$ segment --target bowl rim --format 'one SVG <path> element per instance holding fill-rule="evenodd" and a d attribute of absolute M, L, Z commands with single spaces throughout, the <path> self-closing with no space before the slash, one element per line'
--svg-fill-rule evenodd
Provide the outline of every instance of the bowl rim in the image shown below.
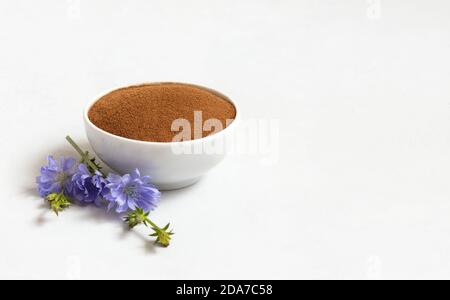
<path fill-rule="evenodd" d="M 232 100 L 227 96 L 211 88 L 196 84 L 180 82 L 164 81 L 162 82 L 146 82 L 131 84 L 113 89 L 106 92 L 102 93 L 87 104 L 83 112 L 83 116 L 85 123 L 94 129 L 110 137 L 126 142 L 130 142 L 138 144 L 161 146 L 185 145 L 202 142 L 217 138 L 231 131 L 231 129 L 235 127 L 240 115 L 240 111 L 238 106 L 235 101 Z M 165 142 L 145 141 L 128 138 L 113 134 L 98 127 L 90 120 L 88 114 L 93 105 L 103 97 L 117 90 L 146 85 L 163 85 L 166 84 L 177 84 L 200 88 L 216 95 L 230 102 L 234 106 L 236 113 L 234 120 L 226 127 L 222 130 L 216 133 L 202 138 L 175 142 Z"/>

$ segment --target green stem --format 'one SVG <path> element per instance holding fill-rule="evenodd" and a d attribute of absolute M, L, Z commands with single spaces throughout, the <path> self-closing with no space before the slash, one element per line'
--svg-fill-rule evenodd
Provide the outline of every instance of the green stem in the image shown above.
<path fill-rule="evenodd" d="M 153 222 L 147 217 L 145 219 L 146 223 L 147 222 L 153 227 L 159 230 L 163 230 Z"/>
<path fill-rule="evenodd" d="M 85 153 L 82 150 L 75 142 L 70 136 L 66 136 L 66 139 L 73 147 L 79 154 L 81 156 L 84 158 L 85 157 Z"/>
<path fill-rule="evenodd" d="M 100 170 L 98 168 L 90 159 L 87 154 L 87 152 L 84 152 L 76 143 L 70 136 L 66 136 L 66 139 L 78 153 L 81 157 L 83 162 L 87 164 L 90 168 L 99 172 L 105 177 L 106 175 Z"/>

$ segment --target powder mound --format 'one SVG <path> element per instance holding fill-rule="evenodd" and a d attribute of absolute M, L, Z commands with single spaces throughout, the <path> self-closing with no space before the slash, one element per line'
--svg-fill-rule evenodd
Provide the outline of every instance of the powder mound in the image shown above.
<path fill-rule="evenodd" d="M 180 131 L 172 131 L 173 120 L 182 119 L 188 120 L 191 128 L 191 139 L 200 138 L 200 130 L 195 136 L 193 128 L 201 128 L 201 138 L 217 132 L 229 125 L 236 115 L 236 110 L 233 104 L 226 99 L 207 90 L 187 84 L 169 83 L 149 84 L 128 87 L 116 90 L 100 98 L 91 108 L 88 113 L 89 120 L 98 127 L 112 134 L 131 139 L 155 142 L 171 142 Z M 222 126 L 213 127 L 211 131 L 203 131 L 204 121 L 215 118 L 221 122 Z M 196 111 L 201 112 L 202 120 L 201 127 L 194 127 L 194 116 Z"/>

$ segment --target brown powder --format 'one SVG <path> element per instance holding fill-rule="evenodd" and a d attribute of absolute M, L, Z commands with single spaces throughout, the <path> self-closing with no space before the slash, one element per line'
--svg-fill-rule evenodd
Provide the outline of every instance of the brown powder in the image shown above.
<path fill-rule="evenodd" d="M 228 119 L 234 119 L 236 115 L 236 109 L 232 103 L 210 91 L 192 85 L 173 83 L 163 83 L 159 84 L 148 84 L 118 89 L 100 98 L 91 108 L 88 113 L 89 120 L 98 127 L 110 133 L 127 138 L 144 141 L 163 142 L 171 142 L 177 133 L 171 130 L 172 122 L 177 119 L 185 119 L 189 121 L 192 129 L 191 139 L 194 139 L 194 111 L 201 111 L 203 122 L 209 119 L 219 119 L 225 129 Z M 212 133 L 202 130 L 202 138 Z"/>

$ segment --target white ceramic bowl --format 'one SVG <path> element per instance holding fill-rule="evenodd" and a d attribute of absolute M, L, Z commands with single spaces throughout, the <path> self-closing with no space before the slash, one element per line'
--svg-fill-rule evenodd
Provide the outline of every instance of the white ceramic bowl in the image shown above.
<path fill-rule="evenodd" d="M 235 103 L 221 93 L 205 87 L 189 84 L 189 85 L 209 91 L 231 102 L 236 107 L 236 118 L 230 125 L 223 130 L 215 134 L 199 139 L 188 141 L 166 143 L 158 142 L 149 142 L 130 139 L 111 134 L 99 128 L 90 121 L 88 113 L 93 104 L 102 97 L 97 98 L 87 106 L 84 112 L 84 120 L 87 137 L 94 151 L 100 159 L 115 171 L 121 174 L 128 173 L 137 168 L 141 171 L 142 175 L 149 175 L 156 186 L 162 190 L 178 189 L 195 183 L 206 173 L 215 166 L 223 159 L 232 140 L 233 132 L 239 117 L 239 110 Z M 162 84 L 160 83 L 142 83 L 146 84 Z"/>

